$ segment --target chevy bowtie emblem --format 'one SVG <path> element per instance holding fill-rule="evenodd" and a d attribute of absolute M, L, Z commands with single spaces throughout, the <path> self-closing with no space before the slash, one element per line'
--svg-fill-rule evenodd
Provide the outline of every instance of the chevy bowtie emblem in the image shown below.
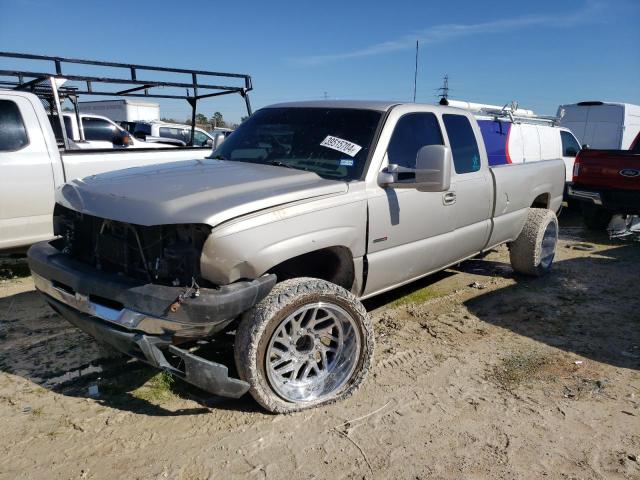
<path fill-rule="evenodd" d="M 619 174 L 625 177 L 636 177 L 640 176 L 640 170 L 636 169 L 627 168 L 622 170 L 621 171 L 620 169 Z"/>

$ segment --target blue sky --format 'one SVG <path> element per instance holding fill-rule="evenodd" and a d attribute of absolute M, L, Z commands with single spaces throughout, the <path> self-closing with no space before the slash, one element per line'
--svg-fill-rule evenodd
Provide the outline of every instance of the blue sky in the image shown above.
<path fill-rule="evenodd" d="M 473 0 L 372 2 L 368 1 L 304 1 L 238 2 L 225 9 L 224 3 L 204 1 L 104 2 L 90 1 L 0 0 L 0 50 L 166 66 L 246 73 L 253 75 L 252 102 L 255 108 L 280 101 L 328 98 L 377 99 L 408 101 L 412 99 L 415 40 L 421 41 L 417 101 L 433 103 L 445 72 L 450 76 L 451 97 L 483 103 L 503 104 L 516 99 L 522 107 L 553 115 L 558 104 L 592 99 L 640 103 L 640 1 L 581 0 L 521 2 L 489 2 Z M 203 102 L 198 109 L 209 117 L 216 109 L 235 122 L 243 115 L 244 103 L 236 96 Z M 186 101 L 163 101 L 161 114 L 182 119 L 188 116 Z"/>

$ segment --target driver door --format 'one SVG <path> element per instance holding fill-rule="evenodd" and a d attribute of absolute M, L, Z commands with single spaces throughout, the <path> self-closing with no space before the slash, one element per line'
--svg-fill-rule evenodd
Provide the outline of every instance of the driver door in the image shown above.
<path fill-rule="evenodd" d="M 449 243 L 453 237 L 455 228 L 454 205 L 446 200 L 452 192 L 421 192 L 412 188 L 384 188 L 376 186 L 369 196 L 369 230 L 367 250 L 368 272 L 364 296 L 376 294 L 430 273 L 452 262 L 455 254 Z M 383 168 L 388 164 L 396 164 L 403 167 L 415 168 L 418 150 L 427 145 L 444 145 L 443 136 L 439 121 L 434 112 L 409 112 L 398 119 L 389 143 Z M 399 175 L 413 175 L 408 172 Z"/>

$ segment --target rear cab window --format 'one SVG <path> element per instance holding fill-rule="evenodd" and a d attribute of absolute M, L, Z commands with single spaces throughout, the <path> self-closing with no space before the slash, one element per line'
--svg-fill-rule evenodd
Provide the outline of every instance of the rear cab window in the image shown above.
<path fill-rule="evenodd" d="M 481 165 L 480 160 L 480 156 L 476 137 L 470 122 L 466 116 L 451 114 L 444 114 L 442 118 L 449 138 L 455 170 L 457 174 L 462 174 L 475 172 L 480 170 Z"/>
<path fill-rule="evenodd" d="M 17 104 L 10 100 L 0 100 L 0 152 L 10 152 L 20 150 L 28 145 L 29 141 L 25 125 L 21 115 Z"/>

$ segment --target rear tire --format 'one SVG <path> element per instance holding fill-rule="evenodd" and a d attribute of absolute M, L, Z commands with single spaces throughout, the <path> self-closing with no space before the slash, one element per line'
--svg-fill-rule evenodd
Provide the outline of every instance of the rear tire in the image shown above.
<path fill-rule="evenodd" d="M 518 238 L 509 245 L 511 265 L 516 272 L 533 276 L 541 276 L 547 273 L 551 268 L 556 251 L 558 235 L 558 223 L 556 215 L 550 210 L 535 208 L 530 208 L 525 224 Z"/>
<path fill-rule="evenodd" d="M 612 213 L 605 209 L 594 205 L 583 205 L 582 212 L 583 221 L 586 227 L 591 230 L 605 230 L 609 224 L 613 215 Z"/>
<path fill-rule="evenodd" d="M 297 411 L 341 400 L 353 394 L 362 383 L 371 365 L 374 346 L 373 328 L 366 310 L 353 294 L 335 284 L 315 278 L 293 278 L 277 284 L 270 294 L 244 315 L 238 326 L 234 348 L 236 365 L 240 378 L 250 384 L 250 393 L 258 403 L 270 412 L 285 413 Z"/>

